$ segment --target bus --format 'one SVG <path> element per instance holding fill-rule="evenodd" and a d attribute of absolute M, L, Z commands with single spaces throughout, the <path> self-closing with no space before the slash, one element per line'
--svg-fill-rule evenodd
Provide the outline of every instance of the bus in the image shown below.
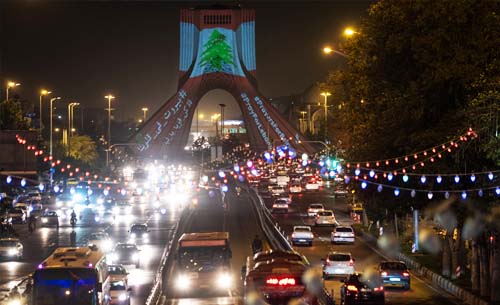
<path fill-rule="evenodd" d="M 176 254 L 175 283 L 175 288 L 179 294 L 184 294 L 191 291 L 195 292 L 201 290 L 211 290 L 217 292 L 226 292 L 233 287 L 234 281 L 231 271 L 231 260 L 232 254 L 230 246 L 229 232 L 204 232 L 202 233 L 184 233 L 179 240 Z"/>
<path fill-rule="evenodd" d="M 95 247 L 62 247 L 55 250 L 46 260 L 39 264 L 32 276 L 33 284 L 32 295 L 30 305 L 58 305 L 62 304 L 83 305 L 107 305 L 110 301 L 110 283 L 105 255 Z"/>
<path fill-rule="evenodd" d="M 281 251 L 271 250 L 257 253 L 252 257 L 248 257 L 246 266 L 243 267 L 242 272 L 244 276 L 244 285 L 245 301 L 251 294 L 256 295 L 270 305 L 287 304 L 291 299 L 298 298 L 302 298 L 309 304 L 315 304 L 315 298 L 307 291 L 305 282 L 303 283 L 303 276 L 309 266 L 307 259 L 299 253 L 291 251 Z"/>

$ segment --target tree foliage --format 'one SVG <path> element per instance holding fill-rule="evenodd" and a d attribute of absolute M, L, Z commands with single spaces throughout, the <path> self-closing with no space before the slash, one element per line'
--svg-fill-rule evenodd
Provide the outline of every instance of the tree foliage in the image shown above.
<path fill-rule="evenodd" d="M 88 136 L 84 135 L 75 136 L 71 137 L 71 146 L 70 157 L 71 157 L 85 164 L 89 165 L 93 165 L 98 159 L 98 155 L 96 147 L 96 143 Z"/>
<path fill-rule="evenodd" d="M 28 122 L 24 120 L 23 110 L 20 102 L 16 99 L 10 99 L 0 103 L 0 129 L 7 130 L 24 130 L 28 129 Z"/>

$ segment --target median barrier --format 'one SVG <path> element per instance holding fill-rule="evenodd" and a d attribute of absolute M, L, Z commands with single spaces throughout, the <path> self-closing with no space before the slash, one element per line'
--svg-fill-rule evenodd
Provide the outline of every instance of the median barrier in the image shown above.
<path fill-rule="evenodd" d="M 184 231 L 183 229 L 190 218 L 192 214 L 192 211 L 186 207 L 183 212 L 173 231 L 172 237 L 164 249 L 161 258 L 159 266 L 156 273 L 154 282 L 151 290 L 146 300 L 145 305 L 157 305 L 162 304 L 166 301 L 163 295 L 164 287 L 163 287 L 166 282 L 164 279 L 166 271 L 166 266 L 168 266 L 173 248 L 175 244 L 179 237 L 178 235 Z"/>

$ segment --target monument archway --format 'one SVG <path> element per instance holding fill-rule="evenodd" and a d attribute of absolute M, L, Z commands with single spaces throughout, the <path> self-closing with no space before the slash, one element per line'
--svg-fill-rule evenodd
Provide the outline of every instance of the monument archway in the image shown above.
<path fill-rule="evenodd" d="M 180 53 L 178 90 L 139 130 L 135 138 L 139 152 L 145 157 L 172 159 L 179 155 L 187 143 L 194 114 L 199 101 L 211 89 L 222 89 L 231 94 L 239 105 L 248 134 L 250 145 L 254 151 L 262 152 L 276 145 L 287 145 L 299 152 L 313 153 L 313 148 L 304 139 L 302 135 L 281 115 L 257 89 L 256 82 L 255 33 L 255 11 L 251 9 L 231 8 L 219 8 L 215 9 L 180 9 Z"/>

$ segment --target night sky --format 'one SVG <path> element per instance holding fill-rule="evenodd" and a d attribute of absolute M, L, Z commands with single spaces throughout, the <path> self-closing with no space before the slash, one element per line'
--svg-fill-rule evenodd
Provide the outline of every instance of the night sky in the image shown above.
<path fill-rule="evenodd" d="M 160 1 L 138 2 L 116 1 L 109 2 L 63 1 L 20 1 L 3 2 L 1 43 L 2 47 L 2 82 L 10 78 L 23 84 L 17 91 L 24 98 L 37 103 L 39 88 L 49 88 L 58 96 L 80 102 L 84 107 L 107 107 L 104 97 L 109 91 L 117 97 L 114 107 L 118 109 L 115 114 L 118 119 L 137 118 L 142 116 L 141 108 L 145 106 L 154 112 L 172 95 L 176 92 L 179 51 L 179 7 L 193 7 L 191 3 Z M 327 43 L 335 44 L 342 40 L 341 32 L 345 26 L 355 26 L 366 13 L 371 1 L 357 0 L 339 1 L 282 1 L 278 2 L 260 1 L 241 2 L 242 6 L 256 9 L 256 32 L 257 76 L 260 91 L 267 97 L 288 95 L 301 92 L 307 87 L 325 77 L 328 71 L 344 63 L 346 59 L 336 56 L 325 57 L 321 52 L 321 47 Z M 210 104 L 226 103 L 226 118 L 231 119 L 239 113 L 238 107 L 228 93 L 212 91 L 205 95 L 200 106 L 200 112 L 210 112 Z"/>

